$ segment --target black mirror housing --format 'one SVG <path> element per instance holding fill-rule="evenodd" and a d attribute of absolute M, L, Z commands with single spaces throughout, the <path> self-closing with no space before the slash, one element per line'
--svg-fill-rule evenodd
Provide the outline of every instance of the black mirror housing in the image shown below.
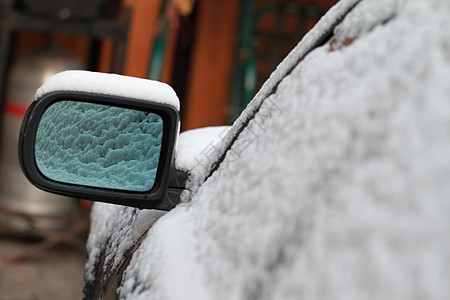
<path fill-rule="evenodd" d="M 42 190 L 67 196 L 142 208 L 169 210 L 177 204 L 187 175 L 173 168 L 174 149 L 179 131 L 179 115 L 177 101 L 161 101 L 161 94 L 153 101 L 147 91 L 145 97 L 136 97 L 136 92 L 130 97 L 126 97 L 127 87 L 108 87 L 108 79 L 126 84 L 131 82 L 137 86 L 143 86 L 142 90 L 148 91 L 155 82 L 117 75 L 96 73 L 83 71 L 69 71 L 53 79 L 38 90 L 37 97 L 28 109 L 22 124 L 19 140 L 19 158 L 22 169 L 29 181 Z M 155 147 L 151 144 L 152 158 L 139 164 L 133 156 L 134 144 L 129 144 L 124 148 L 118 149 L 118 142 L 104 141 L 104 132 L 108 130 L 116 132 L 122 127 L 128 127 L 127 120 L 117 113 L 135 113 L 141 117 L 150 115 L 161 123 L 160 131 L 151 133 L 150 139 L 158 136 Z M 84 148 L 77 144 L 76 136 L 82 136 L 86 127 L 96 130 L 99 124 L 107 129 L 97 130 L 97 136 L 89 136 L 91 143 Z M 136 127 L 139 121 L 134 120 L 132 131 L 141 134 L 131 138 L 140 144 L 147 145 L 146 140 L 142 141 L 143 131 L 155 130 L 151 127 Z M 144 177 L 148 178 L 151 173 L 151 184 L 127 187 L 123 184 L 123 177 L 129 176 L 133 184 Z M 85 149 L 92 149 L 94 142 L 101 153 L 94 153 L 98 160 L 90 161 Z M 97 80 L 106 86 L 102 91 L 91 91 L 92 80 Z M 121 153 L 119 159 L 106 163 L 105 156 L 115 151 Z M 62 113 L 61 104 L 69 104 L 79 110 L 67 112 L 67 106 L 64 107 L 66 115 L 62 117 L 58 110 Z M 99 110 L 98 115 L 78 116 L 86 111 L 86 107 L 91 111 Z M 132 133 L 129 128 L 127 133 L 119 132 L 112 139 L 122 138 Z M 88 80 L 83 85 L 83 80 L 66 83 L 71 76 Z M 115 120 L 119 119 L 120 127 L 110 121 L 112 112 Z M 48 112 L 52 110 L 55 117 L 48 122 Z M 134 171 L 152 165 L 141 174 Z M 169 188 L 169 179 L 179 184 Z M 41 151 L 45 151 L 46 160 L 41 160 Z M 110 169 L 126 164 L 126 168 Z M 62 154 L 54 149 L 59 149 L 65 147 Z M 167 89 L 166 85 L 156 82 L 156 87 L 160 84 Z M 45 146 L 41 146 L 43 138 L 46 142 Z M 150 152 L 147 147 L 141 151 Z M 134 176 L 126 174 L 125 169 Z M 112 169 L 115 173 L 109 177 Z M 94 141 L 102 137 L 102 141 Z M 146 158 L 141 152 L 140 157 Z M 111 90 L 111 94 L 104 92 Z M 168 97 L 173 98 L 174 93 Z M 91 169 L 86 171 L 88 165 Z M 44 133 L 43 127 L 47 128 Z"/>

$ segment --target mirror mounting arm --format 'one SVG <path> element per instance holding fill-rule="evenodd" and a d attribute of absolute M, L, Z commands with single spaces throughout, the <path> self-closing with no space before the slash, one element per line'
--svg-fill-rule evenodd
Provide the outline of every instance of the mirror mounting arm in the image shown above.
<path fill-rule="evenodd" d="M 171 166 L 170 169 L 169 173 L 168 188 L 184 189 L 186 185 L 186 183 L 189 177 L 189 173 L 185 171 L 176 169 L 175 167 Z"/>
<path fill-rule="evenodd" d="M 189 177 L 189 173 L 181 170 L 175 169 L 172 165 L 169 172 L 169 177 L 168 186 L 165 192 L 163 200 L 158 204 L 151 209 L 154 209 L 168 211 L 175 207 L 180 201 L 181 194 L 185 189 L 186 183 Z"/>

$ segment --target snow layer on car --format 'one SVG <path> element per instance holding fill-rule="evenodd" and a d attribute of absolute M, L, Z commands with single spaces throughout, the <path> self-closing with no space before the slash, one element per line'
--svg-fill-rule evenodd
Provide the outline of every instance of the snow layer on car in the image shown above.
<path fill-rule="evenodd" d="M 336 34 L 354 36 L 354 27 L 366 28 L 353 43 L 332 52 L 329 43 L 311 52 L 278 86 L 275 93 L 264 99 L 255 117 L 250 120 L 217 170 L 193 195 L 192 201 L 178 206 L 155 223 L 132 259 L 119 290 L 122 299 L 448 299 L 450 295 L 450 202 L 450 141 L 448 133 L 450 126 L 450 35 L 450 10 L 448 2 L 433 0 L 396 1 L 388 15 L 382 7 L 385 1 L 370 0 L 356 6 Z M 380 11 L 389 18 L 366 18 Z M 341 7 L 352 1 L 341 1 Z"/>
<path fill-rule="evenodd" d="M 163 104 L 167 104 L 179 110 L 179 100 L 173 89 L 168 85 L 161 82 L 145 79 L 126 76 L 115 74 L 101 73 L 75 70 L 61 72 L 47 79 L 41 87 L 37 90 L 35 100 L 46 94 L 57 91 L 71 91 L 86 92 L 130 98 L 152 101 Z"/>
<path fill-rule="evenodd" d="M 58 181 L 91 186 L 136 191 L 143 191 L 150 190 L 154 183 L 160 155 L 163 129 L 163 122 L 160 116 L 151 113 L 103 105 L 71 101 L 62 101 L 54 104 L 47 109 L 43 115 L 38 127 L 35 151 L 37 164 L 40 170 L 45 176 Z"/>

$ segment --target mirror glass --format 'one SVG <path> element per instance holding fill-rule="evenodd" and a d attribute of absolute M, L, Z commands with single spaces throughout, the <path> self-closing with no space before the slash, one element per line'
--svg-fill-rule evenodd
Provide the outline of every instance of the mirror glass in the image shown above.
<path fill-rule="evenodd" d="M 73 101 L 59 101 L 47 108 L 42 117 L 38 126 L 35 148 L 35 157 L 38 168 L 44 176 L 55 181 L 86 186 L 116 189 L 131 191 L 148 191 L 153 187 L 160 157 L 163 129 L 163 121 L 159 115 L 152 113 L 99 104 Z"/>

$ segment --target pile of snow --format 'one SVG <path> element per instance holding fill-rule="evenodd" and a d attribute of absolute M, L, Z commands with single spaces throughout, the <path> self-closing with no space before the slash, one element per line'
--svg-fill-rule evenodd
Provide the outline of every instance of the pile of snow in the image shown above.
<path fill-rule="evenodd" d="M 195 169 L 199 165 L 205 165 L 209 162 L 210 163 L 212 162 L 207 160 L 210 156 L 215 155 L 215 153 L 218 149 L 218 145 L 223 137 L 225 136 L 230 128 L 230 126 L 217 126 L 213 127 L 208 127 L 186 131 L 180 134 L 178 140 L 176 152 L 175 167 L 179 170 L 183 170 L 190 172 Z"/>
<path fill-rule="evenodd" d="M 75 184 L 100 187 L 136 191 L 143 191 L 150 190 L 153 186 L 160 156 L 163 128 L 163 120 L 156 114 L 104 105 L 71 101 L 62 101 L 54 104 L 45 111 L 39 124 L 37 134 L 37 141 L 35 149 L 37 166 L 44 175 L 55 180 Z"/>
<path fill-rule="evenodd" d="M 169 105 L 179 110 L 179 100 L 173 89 L 168 85 L 161 82 L 145 79 L 126 76 L 115 74 L 91 72 L 90 71 L 73 70 L 61 72 L 47 79 L 41 87 L 37 90 L 35 99 L 38 99 L 47 94 L 57 91 L 65 91 L 88 92 L 99 94 L 117 96 L 155 102 Z"/>
<path fill-rule="evenodd" d="M 450 295 L 450 176 L 450 84 L 450 6 L 448 2 L 436 0 L 365 0 L 355 6 L 340 25 L 334 29 L 334 47 L 329 42 L 313 51 L 309 50 L 357 1 L 343 0 L 327 14 L 280 66 L 224 138 L 216 157 L 239 135 L 216 171 L 205 181 L 192 182 L 192 202 L 181 204 L 158 220 L 147 233 L 126 271 L 119 292 L 121 299 L 447 299 Z M 109 213 L 103 204 L 94 206 L 92 231 L 89 239 L 88 284 L 94 284 L 94 264 L 102 251 L 118 260 L 130 247 L 129 229 L 150 227 L 150 219 L 135 220 L 149 212 L 114 207 Z M 114 228 L 124 229 L 121 236 Z M 292 70 L 298 59 L 304 59 Z"/>

